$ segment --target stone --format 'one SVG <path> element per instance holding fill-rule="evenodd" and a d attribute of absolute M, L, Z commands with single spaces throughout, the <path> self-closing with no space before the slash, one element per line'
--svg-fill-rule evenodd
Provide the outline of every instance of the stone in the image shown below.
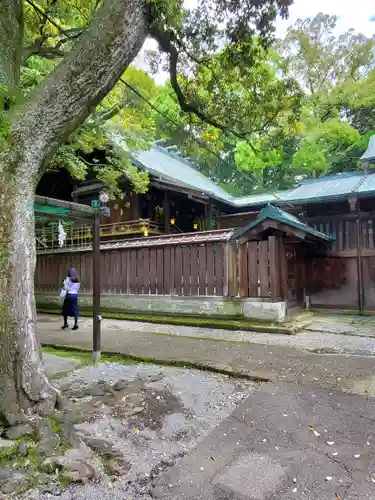
<path fill-rule="evenodd" d="M 7 448 L 11 448 L 15 445 L 15 441 L 6 439 L 0 438 L 0 449 Z"/>
<path fill-rule="evenodd" d="M 8 479 L 12 476 L 13 472 L 13 470 L 8 468 L 0 468 L 0 483 Z"/>
<path fill-rule="evenodd" d="M 157 382 L 163 379 L 164 375 L 161 373 L 154 375 L 148 375 L 145 377 L 145 381 L 149 383 L 156 382 Z"/>
<path fill-rule="evenodd" d="M 27 486 L 27 478 L 25 474 L 19 470 L 13 470 L 11 476 L 1 484 L 1 491 L 6 494 L 15 493 L 25 489 Z"/>
<path fill-rule="evenodd" d="M 125 475 L 131 468 L 131 463 L 124 459 L 120 459 L 112 458 L 108 460 L 107 460 L 105 464 L 105 466 L 106 470 L 109 475 L 119 475 L 117 476 Z"/>
<path fill-rule="evenodd" d="M 127 409 L 130 416 L 138 414 L 144 411 L 145 408 L 140 406 L 131 407 L 131 406 Z"/>
<path fill-rule="evenodd" d="M 87 445 L 94 451 L 98 453 L 99 455 L 104 456 L 115 458 L 122 458 L 122 455 L 119 449 L 115 447 L 112 443 L 104 438 L 100 438 L 93 436 L 87 435 L 83 437 L 83 439 Z"/>
<path fill-rule="evenodd" d="M 56 469 L 61 471 L 60 473 L 62 477 L 70 481 L 75 482 L 86 483 L 92 479 L 95 475 L 95 471 L 93 467 L 86 461 L 82 459 L 78 459 L 70 458 L 66 456 L 57 456 L 48 458 L 43 462 L 42 466 L 43 470 L 50 472 L 54 472 Z"/>
<path fill-rule="evenodd" d="M 93 385 L 85 390 L 85 395 L 95 396 L 96 397 L 103 396 L 105 393 L 105 391 L 103 387 L 98 383 L 94 383 Z"/>
<path fill-rule="evenodd" d="M 18 424 L 20 425 L 13 426 L 7 429 L 5 433 L 5 434 L 8 439 L 15 440 L 20 438 L 24 436 L 28 436 L 33 434 L 34 430 L 31 425 L 27 424 Z"/>
<path fill-rule="evenodd" d="M 22 441 L 20 442 L 19 442 L 17 450 L 19 455 L 23 457 L 26 457 L 28 454 L 28 447 L 29 449 L 27 442 L 23 441 Z"/>
<path fill-rule="evenodd" d="M 56 447 L 59 441 L 59 438 L 57 434 L 53 432 L 52 428 L 51 423 L 47 418 L 42 418 L 36 421 L 36 427 L 38 439 L 38 443 L 37 452 L 40 457 L 50 456 L 53 454 Z"/>
<path fill-rule="evenodd" d="M 95 475 L 95 471 L 93 467 L 85 461 L 81 460 L 73 460 L 65 463 L 61 474 L 63 478 L 64 478 L 73 482 L 82 483 L 84 484 L 90 481 Z"/>
<path fill-rule="evenodd" d="M 125 389 L 128 387 L 129 383 L 130 382 L 124 379 L 120 379 L 122 380 L 118 380 L 113 386 L 113 389 L 116 391 L 120 391 Z"/>

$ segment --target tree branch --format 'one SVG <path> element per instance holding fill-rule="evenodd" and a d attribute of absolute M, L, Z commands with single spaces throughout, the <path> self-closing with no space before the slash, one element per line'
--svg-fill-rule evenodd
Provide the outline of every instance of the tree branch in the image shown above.
<path fill-rule="evenodd" d="M 14 88 L 18 84 L 22 49 L 23 27 L 23 17 L 22 0 L 0 0 L 0 83 Z"/>
<path fill-rule="evenodd" d="M 55 69 L 32 93 L 27 101 L 16 113 L 13 120 L 13 143 L 18 144 L 30 154 L 45 161 L 50 154 L 82 123 L 103 98 L 113 87 L 124 71 L 140 50 L 148 33 L 143 0 L 113 0 L 109 2 L 104 2 L 98 10 L 90 26 L 77 41 L 71 52 L 67 54 Z"/>
<path fill-rule="evenodd" d="M 65 31 L 66 38 L 62 38 L 53 46 L 43 44 L 50 38 L 58 38 L 54 35 L 45 35 L 38 38 L 30 45 L 23 49 L 23 63 L 25 63 L 30 56 L 37 55 L 49 59 L 59 58 L 64 57 L 66 53 L 61 47 L 66 43 L 73 41 L 81 36 L 82 32 L 82 29 L 73 29 Z"/>
<path fill-rule="evenodd" d="M 172 42 L 173 34 L 163 33 L 152 27 L 151 35 L 157 40 L 162 51 L 169 54 L 169 67 L 170 81 L 176 95 L 179 104 L 182 110 L 187 113 L 192 113 L 204 122 L 228 134 L 229 133 L 242 140 L 247 140 L 248 137 L 252 132 L 241 133 L 226 125 L 219 122 L 211 116 L 208 115 L 202 111 L 196 106 L 188 102 L 184 94 L 178 81 L 178 72 L 177 68 L 178 64 L 179 52 Z M 250 142 L 249 143 L 250 147 L 257 153 L 257 152 Z"/>

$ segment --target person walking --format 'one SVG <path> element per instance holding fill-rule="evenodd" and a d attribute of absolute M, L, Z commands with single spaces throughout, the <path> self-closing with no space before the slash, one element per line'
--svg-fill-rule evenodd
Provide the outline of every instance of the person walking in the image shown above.
<path fill-rule="evenodd" d="M 67 276 L 63 282 L 62 288 L 63 294 L 65 291 L 65 296 L 62 308 L 62 315 L 64 319 L 64 323 L 61 329 L 65 329 L 69 327 L 68 322 L 68 317 L 74 317 L 74 325 L 72 330 L 78 330 L 78 319 L 79 315 L 78 302 L 78 292 L 80 287 L 80 283 L 79 276 L 77 272 L 73 267 L 68 270 Z"/>

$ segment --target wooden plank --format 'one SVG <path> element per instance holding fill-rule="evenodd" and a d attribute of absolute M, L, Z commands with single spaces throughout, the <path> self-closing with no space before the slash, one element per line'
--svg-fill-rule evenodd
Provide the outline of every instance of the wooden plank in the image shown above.
<path fill-rule="evenodd" d="M 146 248 L 142 249 L 142 272 L 141 270 L 142 276 L 142 293 L 146 295 L 150 295 L 150 250 L 149 248 Z"/>
<path fill-rule="evenodd" d="M 280 297 L 281 293 L 280 271 L 280 267 L 279 248 L 278 242 L 276 236 L 271 236 L 268 238 L 269 248 L 269 260 L 270 282 L 271 296 L 272 300 L 276 300 Z"/>
<path fill-rule="evenodd" d="M 157 253 L 156 248 L 151 248 L 150 251 L 149 275 L 150 287 L 150 294 L 154 295 L 156 294 L 157 286 Z"/>
<path fill-rule="evenodd" d="M 176 293 L 175 273 L 175 247 L 171 246 L 170 249 L 170 291 L 171 295 L 175 295 Z"/>
<path fill-rule="evenodd" d="M 247 245 L 249 244 L 245 242 L 239 246 L 239 295 L 242 297 L 247 297 L 249 294 L 248 265 L 248 250 Z"/>
<path fill-rule="evenodd" d="M 362 232 L 362 248 L 367 248 L 369 247 L 368 234 L 368 220 L 363 220 L 362 222 L 361 220 Z"/>
<path fill-rule="evenodd" d="M 187 296 L 191 295 L 191 251 L 190 246 L 183 246 L 182 249 L 182 267 L 183 271 L 182 275 L 183 287 L 183 296 Z"/>
<path fill-rule="evenodd" d="M 238 268 L 237 264 L 238 258 L 238 253 L 237 246 L 232 243 L 226 243 L 224 247 L 224 296 L 228 297 L 232 297 L 237 296 L 238 292 Z"/>
<path fill-rule="evenodd" d="M 129 294 L 129 289 L 130 289 L 129 285 L 130 279 L 129 281 L 130 276 L 129 269 L 129 251 L 127 250 L 122 250 L 121 255 L 121 292 L 123 294 Z"/>
<path fill-rule="evenodd" d="M 215 244 L 214 249 L 215 262 L 214 266 L 215 270 L 215 296 L 223 296 L 224 290 L 224 255 L 223 244 L 217 243 L 219 244 Z"/>
<path fill-rule="evenodd" d="M 206 295 L 206 267 L 207 263 L 206 258 L 206 246 L 204 245 L 200 245 L 198 249 L 199 271 L 199 295 L 202 296 Z"/>
<path fill-rule="evenodd" d="M 214 248 L 212 244 L 207 244 L 206 250 L 207 268 L 207 295 L 209 296 L 213 296 L 214 294 L 215 275 L 214 270 Z M 193 262 L 195 261 L 192 261 L 192 268 L 193 266 Z"/>
<path fill-rule="evenodd" d="M 258 257 L 259 265 L 259 270 L 260 292 L 260 297 L 269 297 L 270 293 L 269 271 L 268 258 L 268 241 L 259 241 L 259 253 Z"/>
<path fill-rule="evenodd" d="M 159 295 L 163 295 L 164 291 L 164 284 L 163 280 L 164 276 L 163 265 L 164 261 L 163 252 L 163 248 L 161 248 L 163 247 L 157 248 L 157 294 Z"/>
<path fill-rule="evenodd" d="M 368 223 L 369 242 L 369 248 L 372 249 L 374 248 L 374 227 L 373 220 L 369 220 Z"/>
<path fill-rule="evenodd" d="M 130 270 L 129 271 L 130 278 L 129 289 L 129 293 L 132 294 L 137 294 L 137 251 L 135 250 L 130 250 L 129 261 Z"/>
<path fill-rule="evenodd" d="M 249 288 L 249 297 L 259 297 L 258 284 L 258 242 L 254 241 L 248 242 L 248 266 Z"/>
<path fill-rule="evenodd" d="M 350 243 L 350 223 L 349 221 L 345 221 L 344 232 L 344 248 L 345 250 L 349 250 L 351 248 Z"/>
<path fill-rule="evenodd" d="M 178 245 L 175 249 L 175 288 L 176 294 L 180 296 L 183 295 L 182 280 L 182 247 Z"/>
<path fill-rule="evenodd" d="M 344 249 L 344 234 L 343 225 L 343 221 L 339 221 L 338 224 L 338 237 L 337 235 L 338 240 L 337 247 L 337 251 L 340 251 Z"/>
<path fill-rule="evenodd" d="M 106 260 L 106 252 L 101 252 L 101 256 L 100 275 L 100 279 L 101 289 L 102 293 L 107 293 L 107 281 L 106 283 L 107 278 L 106 265 L 107 265 Z"/>
<path fill-rule="evenodd" d="M 349 226 L 350 244 L 350 248 L 353 249 L 353 248 L 357 249 L 357 229 L 356 222 L 357 221 L 353 220 L 349 222 Z"/>
<path fill-rule="evenodd" d="M 163 256 L 164 260 L 163 271 L 164 275 L 163 276 L 163 294 L 166 295 L 171 295 L 171 247 L 167 246 L 163 248 Z"/>
<path fill-rule="evenodd" d="M 199 259 L 198 252 L 198 246 L 196 245 L 192 245 L 190 251 L 191 263 L 192 261 L 191 270 L 191 295 L 195 296 L 198 295 L 198 257 Z"/>

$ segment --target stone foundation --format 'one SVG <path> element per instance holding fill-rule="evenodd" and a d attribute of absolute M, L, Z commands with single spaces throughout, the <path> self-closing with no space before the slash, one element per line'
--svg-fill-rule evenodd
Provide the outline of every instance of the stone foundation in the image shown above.
<path fill-rule="evenodd" d="M 121 311 L 128 313 L 150 314 L 154 313 L 170 315 L 176 314 L 190 316 L 199 315 L 208 316 L 242 318 L 274 322 L 281 322 L 286 316 L 285 302 L 273 302 L 267 299 L 239 298 L 232 298 L 200 296 L 183 297 L 179 296 L 132 295 L 101 294 L 101 305 L 103 309 Z M 61 303 L 59 297 L 49 294 L 37 294 L 36 299 L 39 307 L 56 305 L 60 307 Z M 92 297 L 88 294 L 81 294 L 79 303 L 84 307 L 92 307 Z"/>

